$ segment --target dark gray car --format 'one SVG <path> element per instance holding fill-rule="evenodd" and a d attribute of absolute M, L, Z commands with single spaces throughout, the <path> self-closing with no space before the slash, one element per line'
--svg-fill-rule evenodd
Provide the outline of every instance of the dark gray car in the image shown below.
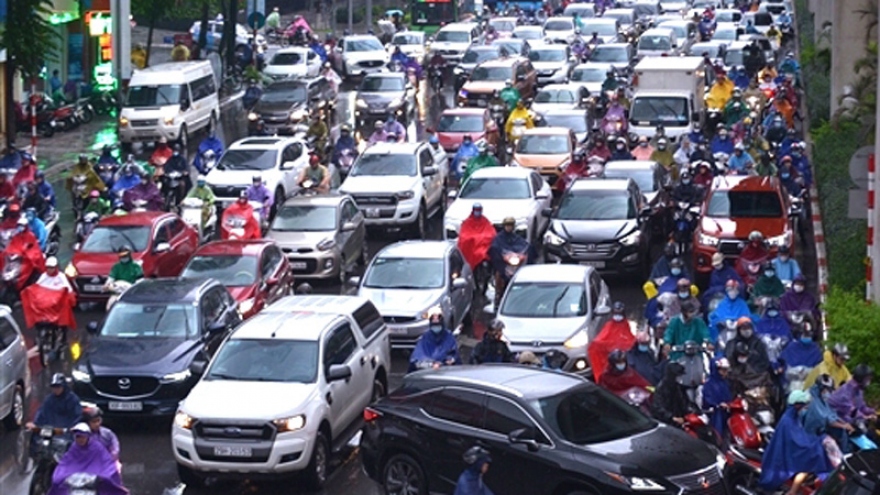
<path fill-rule="evenodd" d="M 336 99 L 336 95 L 328 81 L 323 77 L 309 79 L 299 79 L 281 80 L 268 85 L 253 109 L 248 116 L 250 128 L 254 128 L 258 120 L 262 120 L 269 131 L 283 135 L 292 135 L 295 131 L 297 125 L 303 124 L 307 125 L 308 117 L 313 113 L 327 106 Z"/>
<path fill-rule="evenodd" d="M 408 82 L 406 74 L 393 72 L 391 73 L 376 73 L 366 75 L 358 88 L 356 95 L 356 108 L 355 115 L 359 129 L 371 128 L 373 122 L 380 120 L 384 121 L 389 115 L 394 115 L 399 122 L 406 125 L 413 106 L 412 102 L 414 93 L 412 86 Z"/>

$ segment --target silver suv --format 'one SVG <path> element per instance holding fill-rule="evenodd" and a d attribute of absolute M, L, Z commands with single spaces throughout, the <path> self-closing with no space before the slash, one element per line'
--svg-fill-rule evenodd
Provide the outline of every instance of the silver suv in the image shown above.
<path fill-rule="evenodd" d="M 27 348 L 23 337 L 11 314 L 11 309 L 5 305 L 0 307 L 0 367 L 0 411 L 0 416 L 3 420 L 6 431 L 18 428 L 23 424 L 25 411 L 25 398 L 30 390 L 30 370 L 28 365 Z"/>

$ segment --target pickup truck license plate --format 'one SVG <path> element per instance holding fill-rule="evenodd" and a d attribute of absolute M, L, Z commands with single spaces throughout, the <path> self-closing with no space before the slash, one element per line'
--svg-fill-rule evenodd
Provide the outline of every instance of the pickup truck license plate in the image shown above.
<path fill-rule="evenodd" d="M 290 262 L 290 266 L 291 268 L 297 270 L 304 269 L 308 268 L 306 262 Z"/>
<path fill-rule="evenodd" d="M 365 216 L 368 218 L 379 218 L 380 214 L 380 210 L 377 208 L 367 208 L 365 212 Z"/>
<path fill-rule="evenodd" d="M 604 269 L 605 267 L 605 262 L 603 261 L 584 261 L 579 263 L 584 266 L 589 266 L 598 269 Z"/>
<path fill-rule="evenodd" d="M 91 284 L 84 284 L 83 289 L 86 292 L 94 292 L 99 293 L 104 292 L 104 287 L 103 285 Z"/>
<path fill-rule="evenodd" d="M 214 447 L 214 455 L 218 456 L 229 457 L 252 457 L 252 450 L 250 447 L 228 446 L 222 447 Z"/>
<path fill-rule="evenodd" d="M 143 403 L 134 401 L 130 402 L 115 402 L 111 401 L 109 404 L 109 409 L 112 411 L 131 411 L 138 412 L 143 410 Z"/>

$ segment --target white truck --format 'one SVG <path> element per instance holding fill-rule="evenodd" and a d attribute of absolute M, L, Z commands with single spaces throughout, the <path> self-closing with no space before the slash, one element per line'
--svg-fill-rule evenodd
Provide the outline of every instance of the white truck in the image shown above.
<path fill-rule="evenodd" d="M 704 97 L 714 78 L 714 74 L 701 57 L 646 57 L 634 68 L 633 93 L 629 114 L 629 131 L 630 135 L 651 137 L 655 134 L 657 125 L 662 124 L 668 137 L 675 143 L 683 135 L 687 135 L 704 121 Z"/>

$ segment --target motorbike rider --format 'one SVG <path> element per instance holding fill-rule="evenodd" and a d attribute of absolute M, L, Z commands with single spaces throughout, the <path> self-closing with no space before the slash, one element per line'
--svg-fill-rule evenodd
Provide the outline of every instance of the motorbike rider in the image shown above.
<path fill-rule="evenodd" d="M 296 287 L 295 292 L 296 295 L 310 295 L 313 293 L 313 289 L 311 285 L 305 282 Z"/>
<path fill-rule="evenodd" d="M 103 198 L 97 190 L 93 190 L 89 196 L 88 202 L 84 209 L 84 214 L 93 212 L 98 214 L 99 218 L 109 214 L 112 208 L 110 203 L 107 199 Z"/>
<path fill-rule="evenodd" d="M 133 164 L 125 165 L 119 178 L 115 181 L 113 186 L 110 191 L 111 197 L 115 198 L 126 191 L 140 184 L 141 180 L 141 174 L 138 166 Z"/>
<path fill-rule="evenodd" d="M 808 188 L 813 184 L 812 170 L 807 157 L 804 153 L 804 142 L 798 142 L 791 145 L 791 157 L 793 165 L 803 179 L 804 186 Z"/>
<path fill-rule="evenodd" d="M 233 203 L 224 209 L 221 224 L 225 226 L 229 225 L 231 218 L 236 217 L 241 219 L 245 222 L 243 228 L 244 232 L 240 239 L 259 239 L 262 234 L 260 224 L 254 217 L 254 211 L 248 200 L 246 191 L 241 191 L 239 198 Z"/>
<path fill-rule="evenodd" d="M 264 220 L 268 218 L 274 199 L 272 192 L 265 186 L 260 175 L 254 175 L 252 178 L 252 184 L 247 188 L 246 193 L 248 200 L 257 202 L 263 205 L 262 212 L 262 217 Z"/>
<path fill-rule="evenodd" d="M 759 231 L 756 230 L 749 233 L 747 245 L 743 249 L 740 254 L 740 259 L 745 260 L 757 260 L 765 258 L 769 256 L 769 251 L 765 243 L 763 234 Z"/>
<path fill-rule="evenodd" d="M 616 141 L 614 149 L 609 160 L 611 161 L 634 160 L 635 159 L 628 149 L 628 145 L 627 138 L 623 137 L 618 137 Z"/>
<path fill-rule="evenodd" d="M 325 62 L 322 67 L 320 73 L 330 84 L 333 89 L 333 94 L 338 94 L 340 86 L 342 85 L 342 80 L 341 78 L 332 67 L 331 62 Z"/>
<path fill-rule="evenodd" d="M 728 280 L 724 286 L 724 293 L 725 297 L 719 302 L 714 310 L 709 315 L 709 331 L 713 342 L 718 342 L 720 346 L 728 342 L 719 342 L 719 327 L 724 325 L 727 321 L 732 320 L 737 321 L 742 317 L 751 317 L 751 311 L 741 291 L 741 285 L 735 280 Z"/>
<path fill-rule="evenodd" d="M 44 426 L 49 426 L 57 428 L 70 428 L 78 422 L 81 416 L 80 398 L 69 388 L 66 376 L 62 373 L 56 373 L 51 376 L 50 387 L 51 391 L 39 408 L 32 423 L 27 423 L 27 428 L 32 429 L 35 425 Z"/>
<path fill-rule="evenodd" d="M 513 112 L 515 108 L 517 108 L 517 103 L 521 101 L 522 97 L 518 89 L 513 85 L 511 80 L 508 78 L 505 82 L 505 87 L 501 91 L 499 96 L 507 105 L 508 112 Z"/>
<path fill-rule="evenodd" d="M 343 124 L 340 128 L 340 134 L 333 148 L 332 162 L 338 164 L 343 152 L 347 151 L 351 152 L 353 157 L 357 155 L 357 145 L 354 138 L 351 134 L 351 127 L 347 124 Z"/>
<path fill-rule="evenodd" d="M 803 420 L 805 430 L 814 435 L 821 436 L 827 434 L 834 438 L 843 451 L 847 451 L 848 435 L 854 432 L 855 428 L 849 423 L 841 419 L 835 409 L 830 406 L 829 400 L 834 390 L 834 382 L 828 374 L 819 376 L 813 386 L 808 389 L 811 396 L 811 401 L 807 407 Z"/>
<path fill-rule="evenodd" d="M 734 141 L 730 137 L 728 129 L 721 124 L 719 124 L 716 135 L 712 140 L 710 146 L 710 150 L 712 154 L 723 153 L 727 155 L 732 155 L 734 151 Z"/>
<path fill-rule="evenodd" d="M 788 245 L 784 244 L 779 247 L 777 257 L 771 262 L 778 278 L 786 285 L 790 285 L 797 276 L 801 274 L 801 271 L 797 260 L 791 257 L 790 249 Z"/>
<path fill-rule="evenodd" d="M 828 374 L 833 379 L 835 388 L 852 379 L 852 375 L 846 365 L 847 361 L 851 358 L 846 344 L 840 343 L 835 343 L 830 350 L 826 350 L 823 355 L 823 359 L 810 373 L 807 377 L 804 385 L 805 389 L 811 387 L 819 376 L 823 374 Z"/>
<path fill-rule="evenodd" d="M 172 172 L 178 172 L 182 174 L 183 188 L 184 191 L 188 191 L 192 187 L 189 171 L 189 167 L 184 156 L 181 153 L 181 145 L 176 144 L 173 149 L 173 153 L 164 166 L 164 177 L 167 177 L 168 174 Z M 171 187 L 167 181 L 163 183 L 163 187 Z"/>
<path fill-rule="evenodd" d="M 620 85 L 619 81 L 614 70 L 611 69 L 606 72 L 606 77 L 602 84 L 601 89 L 602 93 L 600 98 L 607 102 L 608 98 L 608 92 L 616 93 Z"/>
<path fill-rule="evenodd" d="M 614 349 L 627 349 L 631 348 L 635 340 L 626 317 L 625 306 L 623 302 L 617 301 L 612 304 L 611 318 L 606 321 L 595 338 L 591 340 L 587 346 L 587 353 L 590 364 L 595 373 L 601 373 L 608 368 L 608 356 Z"/>
<path fill-rule="evenodd" d="M 788 375 L 787 371 L 792 368 L 803 368 L 807 370 L 811 370 L 823 361 L 823 352 L 818 343 L 814 340 L 811 329 L 803 322 L 793 325 L 792 332 L 793 340 L 788 343 L 783 349 L 779 357 L 779 363 L 785 366 L 784 376 Z"/>
<path fill-rule="evenodd" d="M 695 185 L 701 188 L 705 191 L 710 187 L 714 177 L 710 163 L 706 161 L 699 161 L 694 164 L 696 171 L 693 178 L 693 181 Z"/>
<path fill-rule="evenodd" d="M 780 310 L 787 316 L 795 312 L 804 312 L 809 313 L 817 322 L 820 316 L 818 307 L 818 301 L 815 295 L 806 289 L 806 278 L 802 273 L 794 277 L 791 286 L 780 299 Z"/>
<path fill-rule="evenodd" d="M 72 292 L 73 289 L 66 275 L 60 272 L 58 268 L 59 263 L 57 257 L 51 256 L 46 259 L 45 265 L 46 271 L 37 279 L 36 284 L 51 290 L 62 290 L 66 289 Z"/>
<path fill-rule="evenodd" d="M 376 121 L 374 125 L 374 131 L 371 135 L 367 143 L 370 145 L 389 141 L 388 140 L 389 133 L 386 131 L 384 123 L 380 121 Z"/>
<path fill-rule="evenodd" d="M 36 162 L 31 154 L 27 153 L 21 153 L 22 158 L 20 167 L 14 174 L 12 178 L 12 185 L 16 190 L 20 190 L 25 184 L 34 180 L 34 175 L 38 169 L 37 168 Z"/>
<path fill-rule="evenodd" d="M 467 466 L 458 479 L 456 485 L 453 495 L 494 495 L 485 482 L 483 478 L 488 471 L 492 460 L 488 451 L 482 447 L 477 445 L 470 448 L 463 454 L 463 460 Z"/>
<path fill-rule="evenodd" d="M 331 175 L 327 167 L 321 164 L 319 156 L 312 154 L 309 160 L 309 166 L 304 168 L 300 173 L 297 183 L 300 187 L 304 187 L 304 183 L 309 181 L 313 184 L 310 187 L 321 193 L 328 193 L 330 189 L 330 185 Z"/>
<path fill-rule="evenodd" d="M 600 376 L 597 384 L 614 394 L 618 395 L 632 388 L 639 388 L 648 390 L 652 385 L 634 369 L 628 365 L 626 353 L 620 349 L 613 349 L 607 358 L 607 366 Z"/>
<path fill-rule="evenodd" d="M 739 88 L 735 88 L 730 99 L 729 99 L 724 108 L 724 116 L 725 124 L 729 127 L 733 126 L 744 119 L 750 112 L 750 110 L 743 100 L 742 92 Z"/>
<path fill-rule="evenodd" d="M 723 357 L 711 362 L 709 375 L 702 389 L 702 407 L 710 416 L 710 425 L 726 439 L 727 430 L 728 409 L 730 402 L 734 399 L 730 384 L 727 379 L 730 368 L 729 360 Z"/>
<path fill-rule="evenodd" d="M 757 279 L 751 291 L 752 300 L 753 304 L 758 304 L 761 298 L 778 298 L 783 295 L 785 291 L 785 287 L 782 282 L 778 277 L 771 261 L 767 261 L 762 264 L 761 270 L 761 274 Z"/>
<path fill-rule="evenodd" d="M 218 157 L 222 155 L 224 151 L 223 142 L 216 136 L 216 132 L 214 129 L 210 129 L 208 135 L 199 145 L 196 155 L 193 160 L 193 167 L 201 174 L 207 174 L 208 171 L 205 168 L 205 161 L 212 157 Z M 212 154 L 210 157 L 206 155 L 209 150 Z"/>
<path fill-rule="evenodd" d="M 457 342 L 453 334 L 449 329 L 445 328 L 443 311 L 438 305 L 428 309 L 428 330 L 418 340 L 409 360 L 409 371 L 432 368 L 438 370 L 441 366 L 461 364 L 461 359 L 459 354 Z"/>
<path fill-rule="evenodd" d="M 316 54 L 321 60 L 322 64 L 328 62 L 328 55 L 320 39 L 317 35 L 312 35 L 308 46 L 310 50 Z"/>
<path fill-rule="evenodd" d="M 496 233 L 495 229 L 490 220 L 483 215 L 483 207 L 478 201 L 472 205 L 472 212 L 462 223 L 459 229 L 459 234 L 457 244 L 465 260 L 476 274 L 480 265 L 488 260 L 488 252 Z M 478 287 L 482 294 L 487 287 Z"/>
<path fill-rule="evenodd" d="M 479 154 L 479 148 L 474 144 L 471 136 L 466 134 L 463 138 L 462 144 L 456 152 L 452 160 L 452 174 L 458 178 L 459 182 L 464 173 L 464 169 L 470 160 L 471 159 Z"/>
<path fill-rule="evenodd" d="M 530 111 L 525 105 L 525 101 L 519 100 L 515 104 L 515 108 L 510 112 L 505 125 L 505 129 L 509 142 L 513 143 L 515 139 L 512 133 L 515 124 L 517 120 L 523 120 L 526 129 L 531 129 L 535 127 L 535 124 Z"/>
<path fill-rule="evenodd" d="M 103 193 L 106 187 L 94 170 L 93 165 L 88 161 L 88 157 L 84 154 L 80 154 L 77 162 L 70 170 L 66 183 L 66 187 L 68 191 L 72 191 L 74 186 L 73 177 L 80 175 L 85 175 L 85 190 L 81 198 L 86 198 L 91 190 L 97 190 Z"/>
<path fill-rule="evenodd" d="M 836 412 L 842 422 L 849 426 L 861 421 L 870 423 L 877 420 L 877 411 L 865 404 L 864 392 L 870 385 L 874 373 L 872 368 L 865 364 L 859 364 L 853 369 L 852 378 L 830 394 L 827 403 Z M 869 426 L 868 435 L 876 444 L 878 441 L 877 436 Z"/>
<path fill-rule="evenodd" d="M 407 138 L 407 132 L 405 127 L 398 121 L 396 119 L 393 113 L 389 114 L 384 125 L 385 130 L 388 135 L 394 134 L 393 135 L 397 136 L 397 142 L 405 142 Z"/>
<path fill-rule="evenodd" d="M 516 220 L 512 217 L 505 217 L 502 222 L 503 229 L 495 236 L 489 250 L 489 254 L 495 274 L 496 299 L 499 300 L 503 293 L 509 278 L 506 273 L 506 269 L 507 263 L 504 258 L 506 252 L 518 253 L 526 257 L 526 264 L 533 262 L 536 257 L 534 249 L 527 240 L 515 232 Z"/>
<path fill-rule="evenodd" d="M 751 155 L 745 152 L 745 146 L 741 143 L 736 143 L 733 148 L 733 153 L 728 160 L 728 166 L 730 173 L 737 175 L 746 175 L 755 168 L 756 165 Z"/>
<path fill-rule="evenodd" d="M 189 198 L 196 198 L 202 201 L 202 226 L 204 227 L 210 218 L 215 204 L 216 198 L 212 190 L 206 183 L 206 179 L 204 175 L 199 175 L 196 181 L 196 185 L 189 191 L 186 197 Z"/>
<path fill-rule="evenodd" d="M 771 117 L 770 126 L 765 126 L 764 138 L 770 143 L 778 144 L 783 142 L 787 134 L 788 130 L 782 116 L 775 114 Z"/>
<path fill-rule="evenodd" d="M 249 131 L 249 136 L 270 136 L 271 134 L 269 130 L 266 126 L 264 120 L 260 118 L 257 121 L 253 130 Z"/>
<path fill-rule="evenodd" d="M 484 143 L 480 143 L 478 146 L 478 155 L 470 159 L 467 164 L 466 168 L 462 177 L 462 184 L 475 172 L 483 168 L 500 166 L 499 165 L 497 158 L 493 155 L 489 153 L 488 146 Z"/>
<path fill-rule="evenodd" d="M 663 375 L 667 361 L 659 361 L 651 347 L 651 338 L 649 334 L 643 330 L 636 334 L 635 343 L 627 353 L 627 363 L 653 386 L 659 382 Z"/>
<path fill-rule="evenodd" d="M 96 440 L 105 447 L 113 460 L 118 462 L 119 458 L 120 448 L 118 438 L 114 432 L 103 425 L 103 412 L 99 407 L 95 406 L 85 410 L 83 414 L 83 420 L 88 424 L 93 440 Z"/>
<path fill-rule="evenodd" d="M 156 167 L 163 166 L 168 159 L 170 159 L 173 154 L 173 149 L 168 144 L 167 140 L 164 136 L 159 138 L 155 148 L 149 159 L 149 165 Z"/>
<path fill-rule="evenodd" d="M 753 323 L 750 317 L 744 316 L 737 320 L 736 328 L 737 334 L 725 347 L 725 354 L 728 360 L 734 365 L 746 365 L 757 373 L 770 372 L 770 362 L 766 345 L 762 340 L 755 332 Z M 737 355 L 737 347 L 740 343 L 744 345 L 747 352 Z"/>
<path fill-rule="evenodd" d="M 47 214 L 51 211 L 44 198 L 38 189 L 38 184 L 34 181 L 32 181 L 27 183 L 25 195 L 21 206 L 27 210 L 34 210 L 39 218 L 47 218 Z"/>
<path fill-rule="evenodd" d="M 38 216 L 35 209 L 31 208 L 27 208 L 25 211 L 25 218 L 29 229 L 36 238 L 41 250 L 45 252 L 48 240 L 48 232 L 44 223 Z"/>
<path fill-rule="evenodd" d="M 514 362 L 514 356 L 507 344 L 503 339 L 504 323 L 498 319 L 491 321 L 482 339 L 474 348 L 470 360 L 470 364 L 499 363 L 510 363 Z"/>
<path fill-rule="evenodd" d="M 725 72 L 721 71 L 717 73 L 717 78 L 706 97 L 706 104 L 708 108 L 713 109 L 723 110 L 732 96 L 735 86 L 733 82 L 727 78 Z"/>
<path fill-rule="evenodd" d="M 639 136 L 638 144 L 631 152 L 633 159 L 638 160 L 649 160 L 654 150 L 650 143 L 647 136 Z"/>
<path fill-rule="evenodd" d="M 145 201 L 144 208 L 148 211 L 162 211 L 164 204 L 164 200 L 161 192 L 157 185 L 153 182 L 153 177 L 144 171 L 141 177 L 141 181 L 135 186 L 125 191 L 123 195 L 123 206 L 126 211 L 132 211 L 138 206 L 134 205 L 136 201 Z"/>
<path fill-rule="evenodd" d="M 329 137 L 329 129 L 322 116 L 322 112 L 314 112 L 311 116 L 311 121 L 306 134 L 306 141 L 313 141 L 313 148 L 319 156 L 323 156 Z"/>
<path fill-rule="evenodd" d="M 773 368 L 779 371 L 783 367 L 778 364 L 780 353 L 792 339 L 791 328 L 787 319 L 783 317 L 779 309 L 779 304 L 777 300 L 771 299 L 766 305 L 763 313 L 755 324 L 757 334 L 764 341 L 768 351 L 769 360 L 773 363 Z"/>
<path fill-rule="evenodd" d="M 668 140 L 665 138 L 661 138 L 657 140 L 656 148 L 650 156 L 650 160 L 654 161 L 663 166 L 669 176 L 674 180 L 678 179 L 679 172 L 675 164 L 673 151 L 668 148 Z"/>
<path fill-rule="evenodd" d="M 685 374 L 685 369 L 680 363 L 670 362 L 666 367 L 664 377 L 656 387 L 651 405 L 651 411 L 654 418 L 669 425 L 680 426 L 684 424 L 684 415 L 696 411 L 696 407 L 689 399 L 684 388 L 677 379 Z"/>
<path fill-rule="evenodd" d="M 131 249 L 127 247 L 121 247 L 118 252 L 118 260 L 111 269 L 105 286 L 109 287 L 116 281 L 127 282 L 133 284 L 144 277 L 144 273 L 141 264 L 133 261 Z"/>
<path fill-rule="evenodd" d="M 704 197 L 704 191 L 693 183 L 693 179 L 690 173 L 686 170 L 681 172 L 679 182 L 674 188 L 671 194 L 671 198 L 676 202 L 683 202 L 689 205 L 696 205 L 701 203 Z"/>
<path fill-rule="evenodd" d="M 571 183 L 578 178 L 587 177 L 589 172 L 588 163 L 586 159 L 586 150 L 579 147 L 574 150 L 571 162 L 565 170 L 564 174 L 554 183 L 553 187 L 555 192 L 560 193 L 564 192 Z"/>
<path fill-rule="evenodd" d="M 668 277 L 672 275 L 673 268 L 671 265 L 673 260 L 677 259 L 675 246 L 671 243 L 669 243 L 665 245 L 664 244 L 663 253 L 654 264 L 650 274 L 649 279 L 654 281 Z M 678 273 L 677 277 L 689 275 L 688 274 L 682 265 L 680 265 L 676 267 Z"/>
<path fill-rule="evenodd" d="M 72 429 L 74 441 L 67 452 L 60 459 L 52 475 L 52 485 L 47 494 L 58 495 L 69 491 L 65 486 L 66 479 L 76 474 L 85 473 L 97 476 L 100 489 L 96 492 L 102 495 L 128 495 L 129 491 L 122 486 L 121 475 L 115 460 L 104 446 L 99 439 L 93 438 L 89 426 L 85 423 L 78 423 Z"/>
<path fill-rule="evenodd" d="M 597 157 L 607 162 L 611 156 L 611 148 L 615 145 L 615 140 L 614 136 L 608 136 L 607 139 L 602 139 L 601 136 L 596 136 L 592 146 L 589 150 L 588 158 Z"/>
<path fill-rule="evenodd" d="M 56 206 L 56 199 L 53 187 L 45 179 L 44 173 L 41 171 L 37 171 L 34 176 L 37 187 L 39 192 L 47 203 L 53 210 Z M 0 198 L 4 197 L 2 191 L 2 187 L 0 187 Z"/>
<path fill-rule="evenodd" d="M 625 130 L 624 126 L 626 123 L 626 109 L 616 94 L 612 96 L 605 114 L 601 122 L 602 128 L 606 133 L 611 134 L 623 133 Z"/>
<path fill-rule="evenodd" d="M 705 322 L 697 314 L 699 309 L 693 300 L 687 300 L 681 306 L 681 314 L 671 319 L 664 333 L 663 339 L 664 350 L 670 357 L 673 361 L 683 355 L 683 350 L 678 350 L 672 351 L 672 347 L 683 347 L 686 342 L 691 341 L 700 344 L 705 344 L 710 350 L 714 349 L 709 332 Z"/>

